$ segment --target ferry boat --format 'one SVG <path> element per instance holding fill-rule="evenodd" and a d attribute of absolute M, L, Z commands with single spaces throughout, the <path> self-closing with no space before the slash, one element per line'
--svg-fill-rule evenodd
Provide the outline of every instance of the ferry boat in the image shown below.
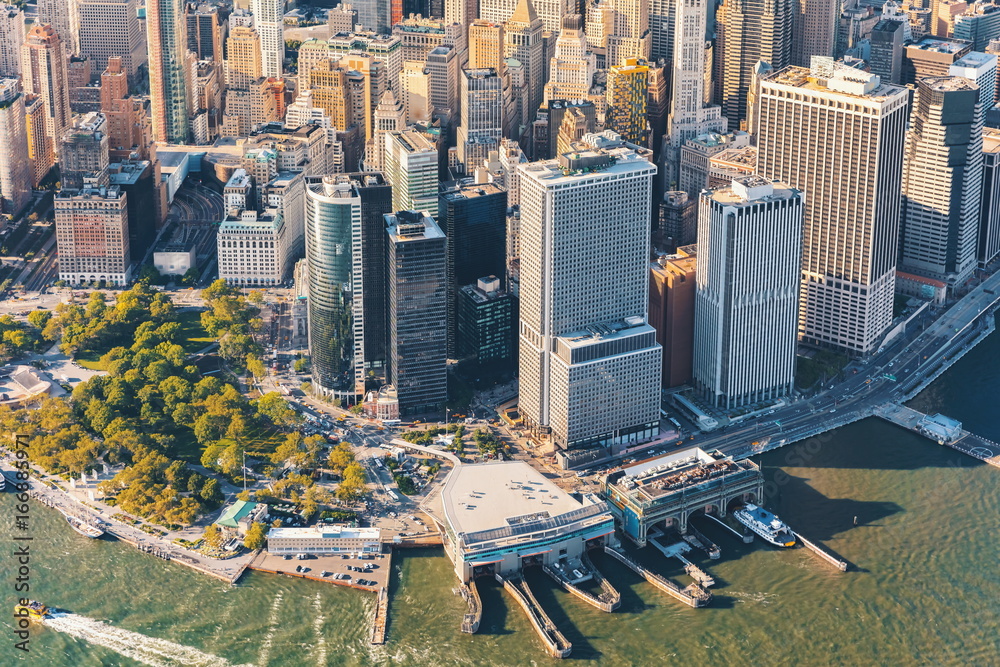
<path fill-rule="evenodd" d="M 77 517 L 66 514 L 65 517 L 70 526 L 78 533 L 89 538 L 95 539 L 101 537 L 105 532 L 103 529 L 96 526 L 85 522 Z"/>
<path fill-rule="evenodd" d="M 33 600 L 29 600 L 26 604 L 17 604 L 14 608 L 15 617 L 22 617 L 26 614 L 29 619 L 41 622 L 45 619 L 51 617 L 49 608 L 37 601 Z"/>
<path fill-rule="evenodd" d="M 797 543 L 793 531 L 775 515 L 756 505 L 749 503 L 742 508 L 733 512 L 733 517 L 742 524 L 771 544 L 780 547 L 792 547 Z"/>

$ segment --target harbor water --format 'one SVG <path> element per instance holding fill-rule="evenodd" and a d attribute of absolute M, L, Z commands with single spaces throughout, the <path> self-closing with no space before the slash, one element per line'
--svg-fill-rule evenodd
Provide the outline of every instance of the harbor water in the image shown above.
<path fill-rule="evenodd" d="M 804 549 L 778 550 L 756 541 L 747 546 L 718 530 L 707 535 L 723 549 L 720 561 L 690 555 L 717 580 L 712 606 L 700 610 L 683 606 L 604 557 L 594 560 L 623 595 L 620 611 L 606 615 L 564 592 L 540 572 L 527 576 L 537 598 L 574 646 L 570 662 L 606 665 L 649 665 L 672 660 L 698 665 L 764 664 L 769 665 L 1000 665 L 1000 546 L 1000 471 L 874 418 L 760 458 L 768 480 L 766 505 L 808 538 L 822 542 L 853 565 L 843 574 Z M 491 581 L 480 585 L 485 611 L 479 635 L 468 636 L 458 631 L 465 608 L 451 566 L 440 549 L 402 551 L 395 557 L 387 644 L 374 647 L 367 645 L 375 596 L 318 583 L 251 572 L 235 588 L 107 539 L 91 541 L 73 532 L 59 514 L 34 503 L 31 507 L 31 597 L 73 612 L 50 627 L 33 628 L 29 654 L 15 650 L 9 613 L 3 613 L 4 639 L 0 663 L 63 667 L 118 665 L 477 665 L 551 664 L 519 608 Z M 968 429 L 1000 443 L 1000 336 L 994 334 L 910 404 L 915 408 L 959 418 Z M 13 559 L 0 558 L 0 601 L 12 607 L 15 601 Z M 14 498 L 6 492 L 0 500 L 5 553 L 12 551 Z M 663 573 L 687 584 L 679 565 L 648 549 L 639 555 Z"/>

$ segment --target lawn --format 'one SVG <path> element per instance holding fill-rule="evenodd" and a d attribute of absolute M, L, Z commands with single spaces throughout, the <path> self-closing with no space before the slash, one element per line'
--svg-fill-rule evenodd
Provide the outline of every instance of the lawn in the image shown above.
<path fill-rule="evenodd" d="M 814 386 L 817 381 L 827 381 L 838 375 L 850 361 L 848 357 L 826 350 L 819 350 L 811 359 L 800 355 L 797 359 L 796 372 L 796 385 L 801 389 L 808 389 Z"/>
<path fill-rule="evenodd" d="M 178 313 L 177 320 L 181 327 L 181 344 L 186 353 L 190 354 L 198 351 L 217 340 L 217 339 L 209 335 L 201 325 L 201 311 L 186 311 Z"/>
<path fill-rule="evenodd" d="M 100 363 L 100 358 L 106 351 L 87 350 L 78 352 L 74 357 L 74 361 L 84 368 L 96 371 L 106 371 L 104 364 Z"/>

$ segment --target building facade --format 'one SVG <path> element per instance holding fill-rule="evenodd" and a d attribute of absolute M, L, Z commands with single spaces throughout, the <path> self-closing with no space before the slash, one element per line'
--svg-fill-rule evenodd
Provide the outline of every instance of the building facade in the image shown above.
<path fill-rule="evenodd" d="M 903 211 L 900 246 L 900 270 L 946 282 L 952 290 L 970 278 L 976 267 L 983 171 L 982 107 L 979 103 L 979 88 L 973 83 L 961 77 L 928 77 L 919 81 L 907 136 L 903 170 Z"/>
<path fill-rule="evenodd" d="M 95 75 L 105 70 L 111 57 L 119 57 L 130 80 L 135 81 L 139 68 L 148 62 L 145 37 L 138 16 L 139 2 L 135 0 L 79 0 L 80 54 L 90 58 Z"/>
<path fill-rule="evenodd" d="M 438 411 L 447 398 L 447 275 L 446 237 L 431 216 L 424 212 L 401 211 L 385 215 L 387 240 L 387 323 L 388 327 L 387 370 L 388 381 L 396 387 L 401 415 Z"/>
<path fill-rule="evenodd" d="M 0 212 L 16 215 L 29 203 L 32 192 L 32 165 L 29 155 L 29 145 L 25 122 L 25 103 L 19 80 L 15 78 L 0 79 L 0 146 L 4 146 L 0 153 Z"/>
<path fill-rule="evenodd" d="M 184 144 L 188 142 L 191 131 L 189 119 L 189 77 L 187 57 L 187 29 L 184 0 L 150 0 L 146 7 L 146 30 L 148 49 L 150 99 L 153 135 L 157 141 Z"/>
<path fill-rule="evenodd" d="M 29 31 L 22 48 L 23 74 L 22 84 L 25 92 L 37 95 L 43 100 L 45 111 L 45 127 L 48 141 L 52 144 L 54 153 L 58 153 L 58 139 L 70 125 L 72 114 L 70 106 L 67 70 L 67 57 L 61 37 L 50 25 L 36 25 Z"/>
<path fill-rule="evenodd" d="M 561 450 L 579 449 L 596 460 L 615 448 L 654 437 L 658 431 L 661 350 L 646 319 L 651 188 L 656 167 L 628 148 L 591 150 L 562 155 L 556 160 L 532 163 L 520 169 L 520 326 L 519 353 L 521 414 L 534 432 L 547 433 Z"/>
<path fill-rule="evenodd" d="M 905 136 L 908 94 L 905 89 L 882 83 L 877 76 L 855 70 L 836 70 L 830 79 L 810 78 L 810 70 L 793 67 L 766 75 L 761 81 L 757 172 L 766 178 L 778 180 L 805 193 L 801 292 L 799 302 L 799 336 L 806 342 L 839 348 L 858 355 L 873 352 L 891 322 L 899 231 L 902 151 Z M 821 114 L 830 121 L 820 122 Z"/>
<path fill-rule="evenodd" d="M 733 181 L 731 187 L 702 193 L 700 199 L 697 272 L 696 279 L 693 372 L 695 384 L 711 404 L 728 410 L 774 400 L 790 393 L 794 389 L 802 235 L 803 198 L 799 191 L 754 175 Z"/>
<path fill-rule="evenodd" d="M 691 382 L 694 338 L 694 313 L 697 257 L 696 246 L 682 246 L 676 254 L 659 257 L 657 261 L 650 264 L 649 310 L 649 323 L 655 329 L 657 341 L 663 349 L 662 382 L 664 387 L 676 387 Z M 697 213 L 696 206 L 691 202 L 695 210 L 695 218 Z"/>
<path fill-rule="evenodd" d="M 282 215 L 278 208 L 266 209 L 260 214 L 254 210 L 243 210 L 226 217 L 219 227 L 217 235 L 219 278 L 234 286 L 276 286 L 284 282 L 290 270 L 293 257 L 289 252 L 289 234 Z"/>
<path fill-rule="evenodd" d="M 71 284 L 103 281 L 110 285 L 124 286 L 129 282 L 131 261 L 128 222 L 127 197 L 116 185 L 105 188 L 73 191 L 65 190 L 57 193 L 54 201 L 56 238 L 59 255 L 59 278 Z"/>

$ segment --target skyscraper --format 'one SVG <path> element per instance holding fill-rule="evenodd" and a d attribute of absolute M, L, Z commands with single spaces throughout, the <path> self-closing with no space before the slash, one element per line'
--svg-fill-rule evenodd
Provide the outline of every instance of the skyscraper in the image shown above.
<path fill-rule="evenodd" d="M 43 100 L 39 95 L 24 95 L 24 121 L 28 144 L 27 149 L 27 155 L 30 161 L 32 175 L 31 184 L 33 188 L 38 188 L 41 183 L 55 164 L 55 146 L 47 134 L 45 118 L 45 105 Z"/>
<path fill-rule="evenodd" d="M 223 31 L 219 16 L 219 7 L 207 4 L 200 4 L 189 9 L 187 16 L 187 25 L 188 49 L 196 54 L 198 60 L 210 60 L 217 66 L 221 65 L 224 59 L 223 46 Z"/>
<path fill-rule="evenodd" d="M 438 411 L 447 398 L 446 237 L 429 214 L 413 211 L 401 211 L 385 216 L 387 239 L 388 327 L 387 380 L 397 388 L 401 414 Z"/>
<path fill-rule="evenodd" d="M 138 16 L 139 0 L 79 0 L 79 53 L 90 58 L 94 74 L 104 71 L 110 57 L 120 57 L 125 70 L 130 80 L 134 82 L 139 67 L 147 62 L 147 52 L 145 38 L 141 28 Z"/>
<path fill-rule="evenodd" d="M 928 77 L 919 81 L 907 136 L 903 173 L 903 211 L 900 247 L 900 268 L 905 271 L 945 282 L 953 289 L 963 284 L 975 271 L 982 190 L 982 108 L 979 103 L 979 88 L 973 83 L 961 77 Z"/>
<path fill-rule="evenodd" d="M 779 398 L 793 391 L 802 243 L 803 200 L 799 191 L 755 175 L 733 181 L 730 187 L 701 193 L 700 200 L 695 306 L 693 373 L 696 386 L 714 406 L 730 409 Z"/>
<path fill-rule="evenodd" d="M 562 20 L 565 15 L 578 13 L 578 4 L 573 0 L 533 0 L 534 7 L 538 17 L 542 19 L 545 30 L 557 33 L 562 29 Z M 502 23 L 508 21 L 516 11 L 519 0 L 479 0 L 479 17 L 486 20 Z M 468 21 L 476 17 L 472 16 Z"/>
<path fill-rule="evenodd" d="M 60 158 L 60 172 L 62 187 L 68 189 L 97 188 L 109 185 L 108 167 L 109 163 L 109 149 L 107 127 L 107 121 L 103 114 L 92 112 L 76 119 L 72 127 L 66 130 L 61 137 Z"/>
<path fill-rule="evenodd" d="M 836 69 L 830 79 L 811 77 L 808 69 L 792 67 L 765 75 L 760 82 L 757 172 L 764 177 L 781 181 L 805 194 L 801 292 L 799 302 L 799 335 L 806 342 L 841 348 L 856 354 L 867 354 L 875 350 L 892 317 L 899 226 L 903 144 L 905 135 L 908 93 L 905 89 L 881 83 L 878 76 L 847 68 Z"/>
<path fill-rule="evenodd" d="M 261 43 L 261 38 L 257 30 L 250 27 L 240 26 L 233 29 L 226 41 L 226 53 L 225 82 L 227 89 L 248 89 L 250 84 L 263 76 L 263 67 Z"/>
<path fill-rule="evenodd" d="M 0 152 L 0 212 L 16 215 L 30 202 L 32 188 L 32 176 L 28 150 L 28 142 L 25 124 L 25 106 L 19 80 L 15 78 L 0 79 L 0 144 L 3 148 Z"/>
<path fill-rule="evenodd" d="M 550 60 L 548 81 L 544 87 L 544 103 L 557 99 L 580 100 L 588 97 L 596 67 L 595 55 L 589 50 L 586 36 L 583 31 L 582 16 L 575 14 L 563 17 L 562 30 L 556 40 L 554 54 Z"/>
<path fill-rule="evenodd" d="M 254 26 L 260 35 L 261 55 L 264 78 L 280 78 L 282 74 L 282 66 L 284 55 L 283 18 L 284 12 L 284 0 L 252 0 L 251 6 L 254 19 Z"/>
<path fill-rule="evenodd" d="M 794 22 L 793 53 L 792 58 L 795 65 L 806 67 L 810 66 L 812 56 L 833 57 L 835 54 L 836 36 L 841 5 L 837 0 L 796 0 Z"/>
<path fill-rule="evenodd" d="M 358 180 L 348 175 L 306 178 L 306 216 L 305 223 L 306 253 L 309 281 L 309 339 L 314 387 L 326 395 L 335 396 L 353 404 L 364 391 L 366 351 L 366 336 L 384 336 L 384 329 L 366 328 L 364 267 L 370 260 L 366 253 L 373 253 L 374 266 L 380 265 L 378 259 L 379 247 L 365 247 L 364 228 L 371 223 L 371 218 L 384 204 L 384 197 L 364 202 Z"/>
<path fill-rule="evenodd" d="M 532 0 L 519 0 L 514 12 L 506 23 L 504 33 L 504 58 L 514 58 L 524 65 L 526 74 L 527 98 L 527 117 L 533 119 L 543 99 L 543 92 L 546 76 L 546 64 L 543 60 L 543 37 L 544 23 L 538 16 Z"/>
<path fill-rule="evenodd" d="M 461 80 L 461 122 L 458 129 L 457 144 L 458 158 L 468 172 L 483 161 L 491 150 L 496 150 L 509 122 L 508 111 L 510 100 L 509 80 L 501 71 L 494 68 L 463 69 Z"/>
<path fill-rule="evenodd" d="M 37 0 L 37 19 L 35 26 L 49 24 L 60 37 L 67 56 L 79 54 L 79 11 L 78 0 Z"/>
<path fill-rule="evenodd" d="M 978 257 L 980 265 L 985 267 L 1000 255 L 1000 130 L 985 127 L 983 137 L 983 183 L 980 218 Z"/>
<path fill-rule="evenodd" d="M 146 13 L 150 96 L 153 133 L 156 141 L 185 144 L 189 139 L 190 134 L 187 59 L 187 26 L 184 18 L 185 0 L 148 0 L 146 7 Z"/>
<path fill-rule="evenodd" d="M 45 119 L 47 139 L 53 147 L 53 152 L 58 153 L 57 143 L 58 139 L 71 123 L 71 112 L 69 100 L 67 74 L 67 61 L 61 38 L 50 25 L 36 25 L 29 31 L 22 49 L 24 91 L 41 97 L 45 106 Z"/>
<path fill-rule="evenodd" d="M 870 63 L 870 71 L 880 76 L 883 81 L 899 85 L 902 80 L 902 59 L 904 47 L 904 28 L 906 24 L 898 21 L 880 20 L 873 28 L 869 39 L 871 52 Z"/>
<path fill-rule="evenodd" d="M 610 68 L 607 77 L 606 94 L 608 106 L 606 118 L 606 127 L 618 133 L 624 141 L 644 146 L 648 143 L 648 129 L 647 110 L 648 94 L 647 85 L 650 69 L 645 61 L 634 58 L 625 58 L 621 64 Z"/>
<path fill-rule="evenodd" d="M 117 186 L 97 189 L 65 190 L 56 193 L 54 202 L 56 241 L 59 254 L 59 278 L 71 284 L 99 281 L 121 286 L 128 283 L 131 273 L 131 258 L 129 240 L 127 197 Z"/>
<path fill-rule="evenodd" d="M 503 66 L 504 50 L 504 24 L 476 18 L 468 27 L 468 69 L 493 68 L 500 71 Z"/>
<path fill-rule="evenodd" d="M 401 132 L 390 132 L 383 135 L 386 142 L 385 155 L 385 174 L 393 189 L 392 196 L 393 210 L 435 210 L 437 205 L 438 185 L 438 152 L 432 143 L 420 133 L 412 130 L 405 130 Z"/>
<path fill-rule="evenodd" d="M 695 245 L 678 248 L 676 254 L 660 257 L 650 265 L 649 304 L 649 323 L 656 331 L 656 337 L 663 350 L 662 381 L 664 387 L 674 387 L 689 383 L 692 376 L 693 341 L 694 333 L 694 305 L 697 261 Z"/>
<path fill-rule="evenodd" d="M 458 292 L 462 287 L 475 283 L 480 277 L 488 275 L 504 276 L 506 263 L 506 226 L 507 194 L 505 190 L 491 183 L 455 183 L 443 184 L 438 201 L 437 220 L 447 238 L 448 322 L 449 358 L 457 358 L 457 308 Z"/>
<path fill-rule="evenodd" d="M 722 80 L 715 83 L 721 88 L 720 104 L 732 130 L 742 129 L 740 124 L 746 117 L 747 97 L 755 64 L 762 59 L 777 70 L 791 64 L 792 29 L 795 0 L 725 0 L 717 14 L 717 34 L 715 58 L 717 63 L 721 64 Z"/>
<path fill-rule="evenodd" d="M 17 77 L 21 75 L 22 68 L 21 57 L 21 47 L 25 37 L 25 26 L 24 13 L 19 8 L 8 5 L 0 5 L 0 77 Z"/>
<path fill-rule="evenodd" d="M 537 433 L 548 433 L 560 450 L 578 449 L 584 453 L 562 453 L 564 465 L 571 466 L 603 458 L 624 444 L 649 439 L 658 432 L 661 349 L 655 340 L 655 331 L 646 322 L 651 186 L 656 167 L 628 148 L 580 151 L 561 155 L 558 159 L 528 164 L 520 168 L 520 391 L 519 408 L 527 424 Z"/>
<path fill-rule="evenodd" d="M 675 190 L 679 177 L 680 148 L 687 140 L 712 132 L 724 132 L 727 125 L 718 106 L 705 106 L 705 84 L 706 72 L 705 39 L 707 12 L 706 0 L 675 0 L 675 28 L 673 37 L 671 110 L 667 122 L 664 159 L 664 180 L 667 190 Z"/>

